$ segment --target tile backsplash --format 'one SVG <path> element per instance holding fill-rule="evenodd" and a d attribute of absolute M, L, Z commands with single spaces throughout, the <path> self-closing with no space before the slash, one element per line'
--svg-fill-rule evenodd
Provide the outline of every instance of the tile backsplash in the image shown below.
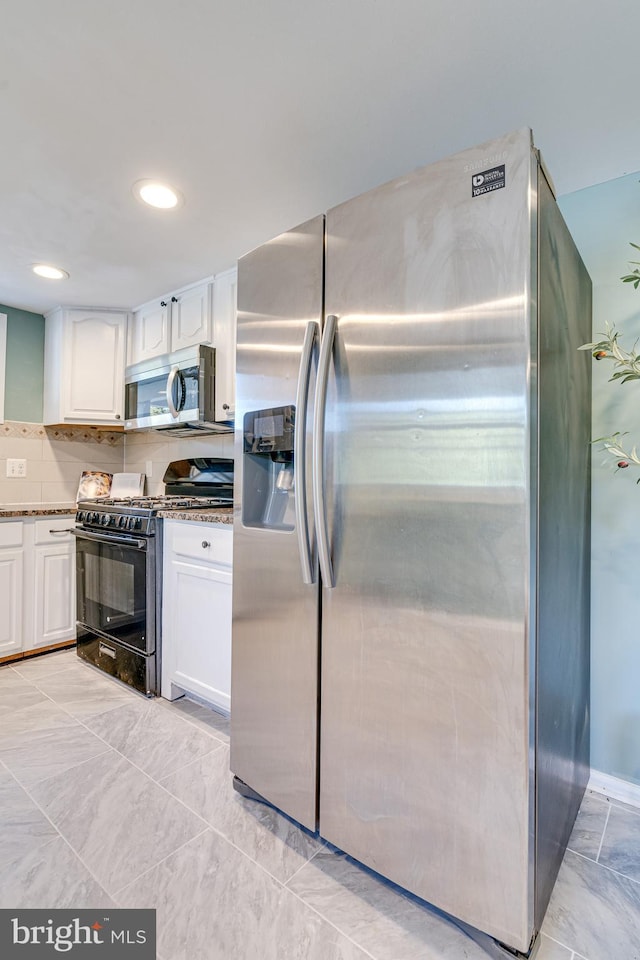
<path fill-rule="evenodd" d="M 155 496 L 164 493 L 163 477 L 169 461 L 201 456 L 233 458 L 233 434 L 188 438 L 169 438 L 163 433 L 142 431 L 125 435 L 121 432 L 109 432 L 86 427 L 44 426 L 40 424 L 12 421 L 0 422 L 0 504 L 29 503 L 74 503 L 82 470 L 96 470 L 108 472 L 138 472 L 147 474 L 145 493 Z M 24 479 L 7 477 L 7 459 L 26 459 L 26 475 Z"/>
<path fill-rule="evenodd" d="M 124 433 L 101 431 L 85 427 L 46 427 L 40 424 L 12 421 L 0 422 L 0 504 L 27 503 L 60 503 L 75 502 L 80 476 L 84 469 L 118 472 L 123 471 L 124 457 Z M 26 459 L 26 475 L 24 479 L 7 477 L 7 459 Z"/>
<path fill-rule="evenodd" d="M 212 435 L 203 437 L 187 438 L 168 438 L 166 434 L 153 431 L 142 431 L 127 434 L 125 441 L 125 471 L 146 473 L 146 493 L 150 495 L 159 495 L 165 492 L 162 480 L 167 466 L 171 461 L 194 457 L 212 457 L 233 458 L 234 440 L 233 434 Z"/>

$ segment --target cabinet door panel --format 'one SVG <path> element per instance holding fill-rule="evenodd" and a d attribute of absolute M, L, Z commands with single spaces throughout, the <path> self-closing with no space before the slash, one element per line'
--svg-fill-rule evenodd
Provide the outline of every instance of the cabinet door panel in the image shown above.
<path fill-rule="evenodd" d="M 166 696 L 172 683 L 205 699 L 228 714 L 230 707 L 231 663 L 231 572 L 172 560 L 169 565 L 169 576 L 165 586 L 170 592 L 165 608 L 166 616 L 163 627 L 163 643 L 167 658 L 167 673 L 163 677 L 163 692 Z"/>
<path fill-rule="evenodd" d="M 209 343 L 211 339 L 211 286 L 208 282 L 178 295 L 172 303 L 171 310 L 171 350 L 173 351 L 201 343 Z"/>
<path fill-rule="evenodd" d="M 213 342 L 216 349 L 216 386 L 215 409 L 216 420 L 233 420 L 235 413 L 235 384 L 237 293 L 237 268 L 216 276 L 214 283 L 213 306 L 213 325 L 214 329 Z"/>
<path fill-rule="evenodd" d="M 90 422 L 116 421 L 122 419 L 124 384 L 124 360 L 126 319 L 122 314 L 69 311 L 65 326 L 65 365 L 66 373 L 64 417 L 74 421 L 80 419 Z"/>
<path fill-rule="evenodd" d="M 2 612 L 0 619 L 0 657 L 9 656 L 22 650 L 23 642 L 22 608 L 23 596 L 23 579 L 24 557 L 22 550 L 11 551 L 4 550 L 0 552 L 0 608 Z"/>
<path fill-rule="evenodd" d="M 35 634 L 33 640 L 33 648 L 62 642 L 75 636 L 75 551 L 72 545 L 61 544 L 60 546 L 40 546 L 36 548 L 35 567 Z"/>
<path fill-rule="evenodd" d="M 128 360 L 130 364 L 162 355 L 168 352 L 170 348 L 169 337 L 169 309 L 167 301 L 161 301 L 142 308 L 133 315 L 132 354 Z"/>

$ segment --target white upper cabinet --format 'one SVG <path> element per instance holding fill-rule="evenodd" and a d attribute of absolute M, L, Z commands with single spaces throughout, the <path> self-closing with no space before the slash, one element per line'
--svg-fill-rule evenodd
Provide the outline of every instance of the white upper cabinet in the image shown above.
<path fill-rule="evenodd" d="M 72 423 L 114 425 L 122 422 L 124 403 L 124 376 L 127 318 L 127 312 L 60 308 L 46 317 L 45 334 L 44 397 L 44 424 Z"/>
<path fill-rule="evenodd" d="M 169 303 L 165 300 L 153 302 L 142 307 L 133 314 L 130 354 L 127 363 L 134 363 L 161 355 L 169 352 Z"/>
<path fill-rule="evenodd" d="M 213 343 L 216 349 L 216 379 L 215 410 L 216 420 L 234 420 L 235 406 L 236 317 L 237 313 L 237 267 L 217 275 L 214 280 L 213 303 Z"/>
<path fill-rule="evenodd" d="M 171 352 L 202 343 L 211 343 L 212 287 L 212 283 L 206 283 L 171 296 Z"/>
<path fill-rule="evenodd" d="M 147 303 L 134 311 L 127 365 L 131 365 L 191 346 L 211 342 L 212 312 L 212 283 L 207 281 Z"/>

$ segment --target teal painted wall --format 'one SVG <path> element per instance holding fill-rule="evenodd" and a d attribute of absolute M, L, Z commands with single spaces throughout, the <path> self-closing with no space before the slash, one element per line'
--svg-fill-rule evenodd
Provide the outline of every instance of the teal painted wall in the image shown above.
<path fill-rule="evenodd" d="M 45 321 L 42 315 L 0 304 L 0 313 L 7 314 L 7 344 L 4 420 L 11 420 L 42 423 L 43 411 L 44 332 Z"/>

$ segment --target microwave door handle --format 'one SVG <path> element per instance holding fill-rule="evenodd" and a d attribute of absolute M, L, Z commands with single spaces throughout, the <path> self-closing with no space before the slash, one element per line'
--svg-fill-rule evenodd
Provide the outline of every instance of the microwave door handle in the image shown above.
<path fill-rule="evenodd" d="M 181 370 L 178 370 L 178 378 L 180 386 L 180 398 L 178 406 L 178 412 L 182 412 L 184 410 L 186 402 L 186 395 L 187 391 L 185 378 Z"/>
<path fill-rule="evenodd" d="M 294 482 L 296 527 L 303 583 L 310 584 L 315 583 L 315 574 L 312 563 L 312 554 L 309 534 L 308 513 L 306 490 L 306 445 L 307 411 L 312 359 L 318 331 L 318 324 L 314 321 L 309 321 L 306 328 L 301 355 L 296 396 L 296 405 L 294 435 Z"/>
<path fill-rule="evenodd" d="M 175 382 L 180 372 L 178 366 L 173 366 L 169 374 L 166 387 L 166 398 L 168 407 L 171 414 L 175 419 L 179 416 L 179 411 L 176 407 L 173 400 L 173 391 Z"/>
<path fill-rule="evenodd" d="M 330 551 L 326 502 L 325 457 L 325 426 L 326 404 L 329 370 L 333 352 L 333 344 L 338 318 L 330 314 L 326 319 L 321 345 L 318 366 L 317 383 L 314 414 L 313 449 L 313 485 L 314 511 L 317 536 L 320 570 L 324 585 L 330 589 L 336 585 Z"/>

